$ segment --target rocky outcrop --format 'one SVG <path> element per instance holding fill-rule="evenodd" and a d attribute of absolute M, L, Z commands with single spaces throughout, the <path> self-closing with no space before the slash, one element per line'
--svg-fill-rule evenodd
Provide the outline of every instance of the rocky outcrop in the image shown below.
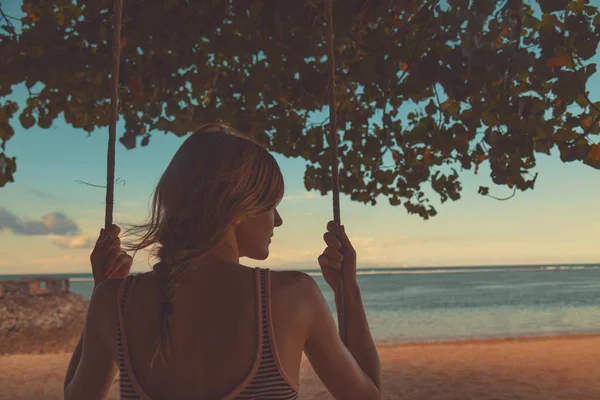
<path fill-rule="evenodd" d="M 19 354 L 65 352 L 73 351 L 81 334 L 89 301 L 80 295 L 68 292 L 57 295 L 33 296 L 21 295 L 0 297 L 0 354 Z"/>
<path fill-rule="evenodd" d="M 0 298 L 15 296 L 35 296 L 44 295 L 49 296 L 58 295 L 69 292 L 70 283 L 68 278 L 33 277 L 29 277 L 16 280 L 8 280 L 0 281 Z"/>

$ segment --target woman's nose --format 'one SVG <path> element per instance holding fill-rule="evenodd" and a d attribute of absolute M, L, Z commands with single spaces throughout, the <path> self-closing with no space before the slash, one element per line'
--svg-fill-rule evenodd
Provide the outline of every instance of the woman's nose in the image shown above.
<path fill-rule="evenodd" d="M 277 227 L 282 225 L 283 223 L 283 221 L 280 215 L 276 209 L 275 212 L 275 224 L 273 224 Z"/>

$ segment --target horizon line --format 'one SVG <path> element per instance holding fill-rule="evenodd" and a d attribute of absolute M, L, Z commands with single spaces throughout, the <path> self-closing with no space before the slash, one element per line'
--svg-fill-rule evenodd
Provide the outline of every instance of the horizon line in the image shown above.
<path fill-rule="evenodd" d="M 525 267 L 546 266 L 550 267 L 555 266 L 596 266 L 600 265 L 600 261 L 598 262 L 570 263 L 549 263 L 527 264 L 499 264 L 477 265 L 454 265 L 432 266 L 369 266 L 361 268 L 357 268 L 357 270 L 380 269 L 405 269 L 418 268 L 422 269 L 449 268 L 482 268 L 505 267 Z M 74 271 L 69 272 L 55 272 L 47 273 L 40 272 L 24 273 L 0 273 L 0 275 L 18 275 L 25 276 L 36 275 L 40 276 L 47 275 L 90 274 L 93 272 L 89 271 L 81 272 Z M 264 267 L 273 270 L 288 270 L 293 268 L 288 268 L 298 264 L 297 262 L 293 264 L 286 264 L 287 268 L 277 268 L 277 269 L 266 267 Z M 296 270 L 316 271 L 320 271 L 320 268 L 295 268 Z M 144 272 L 142 271 L 130 271 L 133 273 Z"/>

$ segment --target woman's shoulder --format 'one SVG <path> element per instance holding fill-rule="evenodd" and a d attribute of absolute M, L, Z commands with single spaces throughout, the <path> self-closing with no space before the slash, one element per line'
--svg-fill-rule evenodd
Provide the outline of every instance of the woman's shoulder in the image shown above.
<path fill-rule="evenodd" d="M 270 270 L 271 279 L 275 282 L 276 281 L 281 284 L 288 286 L 296 286 L 300 287 L 310 285 L 311 281 L 314 282 L 314 279 L 308 274 L 304 272 L 295 270 Z"/>
<path fill-rule="evenodd" d="M 271 270 L 272 288 L 275 292 L 278 292 L 295 299 L 304 298 L 309 298 L 315 295 L 315 290 L 319 290 L 318 286 L 312 276 L 304 272 L 292 270 L 286 271 L 275 271 Z"/>

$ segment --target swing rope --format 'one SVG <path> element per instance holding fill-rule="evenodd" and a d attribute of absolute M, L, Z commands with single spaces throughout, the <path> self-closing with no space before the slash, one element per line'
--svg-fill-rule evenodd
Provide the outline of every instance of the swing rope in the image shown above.
<path fill-rule="evenodd" d="M 333 33 L 333 19 L 332 0 L 325 0 L 327 27 L 326 37 L 327 41 L 328 75 L 328 90 L 330 121 L 329 141 L 331 160 L 332 192 L 333 192 L 333 208 L 334 220 L 337 224 L 341 224 L 340 211 L 339 188 L 338 157 L 338 145 L 335 80 L 335 67 Z M 345 318 L 344 291 L 343 272 L 338 282 L 335 294 L 336 310 L 337 308 L 339 333 L 343 342 L 346 343 L 346 329 Z"/>
<path fill-rule="evenodd" d="M 109 229 L 113 222 L 114 192 L 116 129 L 119 109 L 118 89 L 119 83 L 120 53 L 120 42 L 122 15 L 122 0 L 114 0 L 113 30 L 112 57 L 112 79 L 110 91 L 111 107 L 111 118 L 109 128 L 109 134 L 107 158 L 107 174 L 106 197 L 105 222 L 105 229 Z"/>
<path fill-rule="evenodd" d="M 122 0 L 114 0 L 112 59 L 112 82 L 110 95 L 111 103 L 111 118 L 109 128 L 109 134 L 107 158 L 107 175 L 105 221 L 105 230 L 113 224 L 115 160 L 116 130 L 119 108 L 118 90 L 119 86 L 120 52 L 120 42 L 122 18 Z M 334 222 L 341 224 L 340 212 L 338 158 L 338 145 L 335 82 L 335 67 L 333 35 L 333 19 L 332 0 L 325 0 L 325 6 L 327 26 L 326 38 L 327 42 L 328 64 L 328 94 L 330 118 L 329 131 L 329 139 L 331 162 Z M 339 334 L 343 342 L 346 343 L 346 332 L 344 298 L 344 283 L 341 277 L 336 288 L 335 299 L 338 317 Z"/>

